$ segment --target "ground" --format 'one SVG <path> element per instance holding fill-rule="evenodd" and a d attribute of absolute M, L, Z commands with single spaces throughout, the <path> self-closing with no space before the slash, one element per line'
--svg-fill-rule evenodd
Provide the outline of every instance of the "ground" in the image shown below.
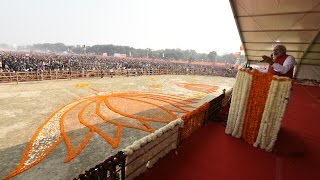
<path fill-rule="evenodd" d="M 11 177 L 18 179 L 69 179 L 90 168 L 129 145 L 180 116 L 186 111 L 190 111 L 221 94 L 223 89 L 230 89 L 235 82 L 234 78 L 203 76 L 160 75 L 156 76 L 124 77 L 61 80 L 4 84 L 0 84 L 0 178 Z"/>

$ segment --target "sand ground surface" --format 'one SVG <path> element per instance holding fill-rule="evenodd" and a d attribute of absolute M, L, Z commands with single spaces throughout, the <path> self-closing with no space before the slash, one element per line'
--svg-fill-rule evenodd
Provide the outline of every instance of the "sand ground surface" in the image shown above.
<path fill-rule="evenodd" d="M 191 111 L 206 102 L 220 95 L 223 89 L 230 90 L 235 82 L 235 78 L 185 75 L 160 75 L 152 76 L 101 78 L 62 80 L 28 82 L 16 84 L 0 84 L 0 178 L 9 177 L 15 179 L 70 179 L 87 170 L 141 138 L 164 126 L 169 122 L 183 115 L 183 110 Z"/>

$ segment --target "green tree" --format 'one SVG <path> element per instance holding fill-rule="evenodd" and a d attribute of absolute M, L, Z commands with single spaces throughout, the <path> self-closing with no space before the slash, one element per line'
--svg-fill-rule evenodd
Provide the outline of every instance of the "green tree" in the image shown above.
<path fill-rule="evenodd" d="M 217 53 L 215 51 L 211 51 L 207 56 L 210 61 L 215 61 L 216 59 Z"/>

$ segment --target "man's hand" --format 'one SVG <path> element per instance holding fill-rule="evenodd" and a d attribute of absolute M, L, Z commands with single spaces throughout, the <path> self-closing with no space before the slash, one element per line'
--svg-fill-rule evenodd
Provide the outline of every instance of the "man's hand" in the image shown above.
<path fill-rule="evenodd" d="M 263 60 L 259 62 L 265 62 L 271 65 L 274 63 L 272 58 L 265 55 L 262 56 Z"/>

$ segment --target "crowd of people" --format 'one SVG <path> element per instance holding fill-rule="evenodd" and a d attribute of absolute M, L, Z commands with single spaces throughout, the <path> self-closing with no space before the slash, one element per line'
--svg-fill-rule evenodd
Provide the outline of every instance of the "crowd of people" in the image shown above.
<path fill-rule="evenodd" d="M 235 77 L 237 70 L 231 66 L 227 67 L 202 65 L 187 63 L 175 63 L 159 59 L 152 59 L 120 57 L 89 55 L 65 54 L 37 53 L 4 51 L 0 53 L 0 72 L 23 72 L 46 71 L 65 71 L 96 70 L 139 69 L 160 69 L 173 70 L 177 71 L 182 70 L 185 72 L 196 72 L 196 74 L 211 74 L 221 76 Z"/>

